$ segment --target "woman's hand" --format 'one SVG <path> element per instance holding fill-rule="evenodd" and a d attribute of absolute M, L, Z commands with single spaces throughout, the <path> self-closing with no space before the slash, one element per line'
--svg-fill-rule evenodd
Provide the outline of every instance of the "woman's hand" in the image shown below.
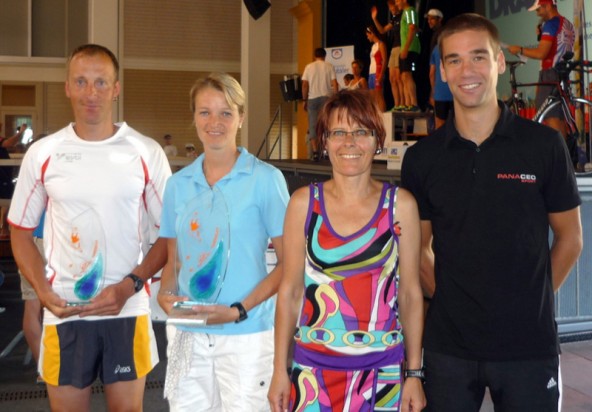
<path fill-rule="evenodd" d="M 175 302 L 182 301 L 186 301 L 189 299 L 186 297 L 178 296 L 173 292 L 169 290 L 164 290 L 162 289 L 158 291 L 157 300 L 159 304 L 166 314 L 169 315 L 172 309 Z"/>
<path fill-rule="evenodd" d="M 207 316 L 207 325 L 230 323 L 234 322 L 238 319 L 240 315 L 237 308 L 232 307 L 224 305 L 196 305 L 192 307 L 193 312 Z"/>
<path fill-rule="evenodd" d="M 289 377 L 286 370 L 279 370 L 275 369 L 273 374 L 272 379 L 268 393 L 268 400 L 269 400 L 272 412 L 284 412 L 288 411 L 290 391 L 291 385 Z"/>
<path fill-rule="evenodd" d="M 423 384 L 419 378 L 409 378 L 404 380 L 403 387 L 401 406 L 401 412 L 418 412 L 422 410 L 426 405 L 426 400 L 423 388 Z"/>

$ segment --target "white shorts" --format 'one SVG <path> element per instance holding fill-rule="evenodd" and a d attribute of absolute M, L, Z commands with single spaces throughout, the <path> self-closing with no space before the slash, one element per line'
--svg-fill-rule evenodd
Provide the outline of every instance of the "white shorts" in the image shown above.
<path fill-rule="evenodd" d="M 205 412 L 222 411 L 226 412 L 261 411 L 270 411 L 267 395 L 273 371 L 273 330 L 258 333 L 239 335 L 218 335 L 199 333 L 189 333 L 190 345 L 192 349 L 187 372 L 180 376 L 174 390 L 174 394 L 168 396 L 170 411 L 175 412 L 186 411 L 190 412 L 199 411 Z M 168 341 L 167 354 L 170 360 L 175 335 L 179 332 L 177 328 L 167 324 L 167 335 Z"/>

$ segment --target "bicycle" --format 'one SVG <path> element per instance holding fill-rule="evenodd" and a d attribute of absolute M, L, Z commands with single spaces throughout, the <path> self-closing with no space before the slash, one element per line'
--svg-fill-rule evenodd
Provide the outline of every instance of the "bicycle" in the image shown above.
<path fill-rule="evenodd" d="M 516 69 L 525 63 L 524 61 L 518 60 L 516 61 L 507 61 L 506 64 L 509 69 L 510 74 L 511 96 L 505 103 L 511 111 L 517 115 L 524 116 L 524 111 L 527 107 L 527 105 L 523 98 L 521 93 L 518 91 L 518 87 L 526 86 L 532 84 L 522 84 L 517 82 L 516 77 Z"/>
<path fill-rule="evenodd" d="M 567 52 L 554 68 L 560 77 L 558 82 L 519 83 L 516 81 L 515 70 L 524 62 L 508 62 L 510 69 L 510 81 L 512 89 L 512 96 L 506 103 L 515 113 L 520 114 L 520 108 L 525 107 L 525 103 L 518 91 L 518 87 L 550 85 L 555 87 L 533 116 L 532 121 L 544 123 L 554 109 L 560 107 L 566 128 L 565 140 L 576 169 L 576 174 L 589 173 L 584 168 L 585 164 L 589 163 L 592 158 L 590 139 L 590 132 L 592 128 L 592 102 L 584 98 L 574 96 L 571 87 L 570 75 L 572 71 L 591 72 L 586 69 L 592 67 L 592 62 L 584 60 L 572 61 L 573 53 Z M 582 129 L 577 123 L 585 125 Z"/>

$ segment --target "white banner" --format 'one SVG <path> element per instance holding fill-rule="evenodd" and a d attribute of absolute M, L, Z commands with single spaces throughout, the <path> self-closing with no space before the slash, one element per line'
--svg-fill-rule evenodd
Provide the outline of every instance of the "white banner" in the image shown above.
<path fill-rule="evenodd" d="M 340 90 L 345 87 L 343 80 L 343 76 L 348 73 L 351 73 L 351 64 L 354 59 L 354 46 L 353 45 L 349 46 L 345 46 L 326 48 L 327 55 L 325 60 L 330 63 L 335 67 L 336 75 Z"/>

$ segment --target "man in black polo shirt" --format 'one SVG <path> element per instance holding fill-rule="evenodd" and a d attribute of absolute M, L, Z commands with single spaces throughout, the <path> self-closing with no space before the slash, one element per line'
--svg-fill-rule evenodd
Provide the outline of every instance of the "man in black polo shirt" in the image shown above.
<path fill-rule="evenodd" d="M 557 411 L 560 395 L 558 368 L 559 345 L 554 317 L 554 293 L 565 279 L 581 252 L 582 240 L 578 191 L 569 156 L 561 136 L 554 130 L 513 115 L 496 97 L 497 76 L 506 69 L 496 27 L 485 18 L 474 14 L 465 14 L 450 20 L 440 33 L 441 71 L 454 96 L 454 117 L 432 135 L 407 150 L 402 169 L 402 185 L 413 192 L 419 204 L 422 235 L 422 283 L 426 294 L 433 297 L 427 316 L 424 340 L 424 357 L 428 411 L 478 411 L 488 386 L 497 411 Z M 553 233 L 553 243 L 549 249 L 549 227 Z"/>

